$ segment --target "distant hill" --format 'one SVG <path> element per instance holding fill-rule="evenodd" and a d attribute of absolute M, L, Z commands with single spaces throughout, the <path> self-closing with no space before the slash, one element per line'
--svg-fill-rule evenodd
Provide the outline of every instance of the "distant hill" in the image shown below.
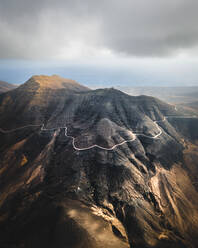
<path fill-rule="evenodd" d="M 123 91 L 128 94 L 136 96 L 139 95 L 147 95 L 159 98 L 164 101 L 176 104 L 185 103 L 190 103 L 198 100 L 198 87 L 194 86 L 188 87 L 139 87 L 121 86 L 117 86 L 116 88 Z"/>
<path fill-rule="evenodd" d="M 5 82 L 6 81 L 1 81 L 0 79 L 0 94 L 4 92 L 6 92 L 10 90 L 14 89 L 18 86 Z"/>
<path fill-rule="evenodd" d="M 181 106 L 182 106 L 189 111 L 190 111 L 195 114 L 197 114 L 198 112 L 198 101 L 192 101 L 194 102 L 186 103 L 182 104 Z"/>
<path fill-rule="evenodd" d="M 196 101 L 194 102 L 186 104 L 190 107 L 194 108 L 198 110 L 198 101 Z"/>

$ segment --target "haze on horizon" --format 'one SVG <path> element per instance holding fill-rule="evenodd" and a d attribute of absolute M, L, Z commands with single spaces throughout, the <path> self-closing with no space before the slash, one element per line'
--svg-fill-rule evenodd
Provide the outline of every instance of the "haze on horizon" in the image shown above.
<path fill-rule="evenodd" d="M 141 86 L 187 86 L 198 85 L 198 30 L 196 26 L 198 19 L 197 12 L 198 2 L 191 0 L 165 0 L 126 0 L 122 1 L 114 0 L 102 1 L 90 0 L 83 1 L 77 0 L 37 0 L 33 1 L 27 0 L 12 0 L 8 1 L 0 0 L 0 79 L 13 83 L 22 83 L 34 74 L 56 74 L 74 79 L 91 87 L 100 86 L 122 85 Z"/>

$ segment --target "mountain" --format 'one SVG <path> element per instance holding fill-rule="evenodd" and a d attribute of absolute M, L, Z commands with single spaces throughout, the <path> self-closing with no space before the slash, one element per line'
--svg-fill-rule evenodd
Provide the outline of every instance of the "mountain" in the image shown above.
<path fill-rule="evenodd" d="M 131 96 L 113 88 L 105 89 L 91 90 L 73 81 L 64 79 L 57 76 L 34 76 L 19 88 L 0 95 L 0 247 L 13 247 L 84 248 L 124 248 L 128 247 L 143 248 L 187 247 L 196 248 L 198 241 L 198 149 L 197 145 L 198 133 L 197 128 L 198 118 L 185 108 L 171 105 L 153 97 L 145 96 Z"/>
<path fill-rule="evenodd" d="M 8 82 L 2 81 L 0 79 L 0 95 L 2 93 L 16 88 L 18 86 L 16 86 L 12 84 L 6 83 Z"/>

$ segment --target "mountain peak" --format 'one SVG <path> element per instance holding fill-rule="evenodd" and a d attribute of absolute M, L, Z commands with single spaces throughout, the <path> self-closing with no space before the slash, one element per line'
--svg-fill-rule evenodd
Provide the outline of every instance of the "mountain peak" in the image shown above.
<path fill-rule="evenodd" d="M 57 75 L 47 76 L 49 75 L 35 75 L 31 77 L 25 84 L 36 83 L 40 86 L 39 87 L 45 88 L 58 89 L 65 88 L 70 90 L 74 89 L 74 90 L 78 89 L 83 90 L 81 89 L 88 90 L 88 88 L 84 86 L 81 85 L 74 80 L 63 78 Z"/>

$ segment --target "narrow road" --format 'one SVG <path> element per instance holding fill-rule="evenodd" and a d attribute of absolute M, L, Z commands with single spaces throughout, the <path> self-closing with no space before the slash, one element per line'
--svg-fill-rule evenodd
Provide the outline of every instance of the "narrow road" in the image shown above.
<path fill-rule="evenodd" d="M 128 142 L 131 142 L 135 140 L 136 139 L 136 135 L 135 135 L 131 132 L 133 136 L 133 138 L 128 140 L 126 140 L 113 146 L 109 148 L 107 148 L 103 147 L 96 144 L 85 148 L 78 148 L 75 144 L 75 138 L 73 136 L 69 136 L 67 133 L 67 127 L 65 127 L 65 136 L 72 139 L 72 144 L 74 149 L 78 151 L 82 151 L 91 149 L 96 147 L 103 150 L 107 150 L 108 151 L 113 150 L 117 147 L 122 145 Z"/>
<path fill-rule="evenodd" d="M 41 131 L 54 131 L 61 128 L 65 129 L 65 136 L 72 139 L 72 143 L 73 147 L 76 151 L 82 151 L 89 150 L 93 148 L 98 148 L 104 150 L 110 151 L 113 150 L 119 146 L 129 142 L 133 142 L 136 138 L 137 136 L 141 136 L 152 139 L 157 139 L 162 133 L 163 132 L 159 125 L 157 123 L 166 121 L 166 119 L 171 118 L 198 118 L 195 116 L 165 116 L 162 120 L 154 121 L 155 125 L 159 132 L 154 136 L 150 136 L 146 135 L 143 133 L 134 132 L 130 131 L 132 136 L 132 138 L 128 140 L 125 140 L 120 143 L 116 144 L 113 146 L 109 148 L 107 148 L 100 146 L 96 144 L 84 148 L 80 148 L 75 145 L 75 137 L 68 135 L 68 129 L 66 126 L 54 128 L 46 129 L 44 126 L 44 124 L 36 125 L 29 125 L 25 126 L 10 130 L 4 130 L 0 128 L 0 132 L 4 134 L 6 134 L 14 132 L 18 130 L 30 127 L 36 127 L 41 126 Z M 177 109 L 175 105 L 175 109 L 177 112 Z"/>

